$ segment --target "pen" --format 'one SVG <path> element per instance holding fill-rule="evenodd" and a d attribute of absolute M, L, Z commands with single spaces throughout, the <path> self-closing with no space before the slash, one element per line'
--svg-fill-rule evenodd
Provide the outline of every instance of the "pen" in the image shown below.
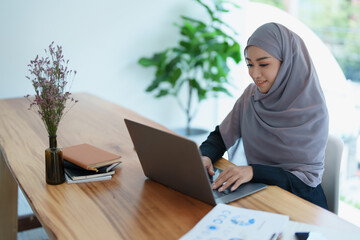
<path fill-rule="evenodd" d="M 269 240 L 281 240 L 282 238 L 282 233 L 278 234 L 277 233 L 273 233 L 270 238 Z"/>
<path fill-rule="evenodd" d="M 275 238 L 276 234 L 274 232 L 270 238 L 270 240 L 277 240 Z"/>

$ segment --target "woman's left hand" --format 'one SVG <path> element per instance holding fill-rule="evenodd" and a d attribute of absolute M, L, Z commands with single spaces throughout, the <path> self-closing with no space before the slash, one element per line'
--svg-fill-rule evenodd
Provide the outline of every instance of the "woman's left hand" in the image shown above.
<path fill-rule="evenodd" d="M 253 170 L 252 166 L 229 166 L 222 172 L 221 173 L 212 184 L 212 188 L 215 189 L 219 188 L 218 191 L 221 192 L 223 191 L 233 184 L 233 185 L 230 190 L 233 191 L 237 189 L 241 184 L 248 182 L 253 178 Z"/>

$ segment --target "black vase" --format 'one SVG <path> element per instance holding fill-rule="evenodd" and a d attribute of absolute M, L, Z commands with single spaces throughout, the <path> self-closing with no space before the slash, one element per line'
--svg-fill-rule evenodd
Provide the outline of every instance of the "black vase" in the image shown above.
<path fill-rule="evenodd" d="M 65 180 L 64 168 L 63 155 L 62 149 L 57 147 L 57 136 L 49 136 L 49 146 L 50 147 L 45 150 L 45 159 L 46 163 L 45 165 L 46 169 L 45 175 L 46 173 L 46 183 L 51 185 L 55 185 L 63 183 Z"/>

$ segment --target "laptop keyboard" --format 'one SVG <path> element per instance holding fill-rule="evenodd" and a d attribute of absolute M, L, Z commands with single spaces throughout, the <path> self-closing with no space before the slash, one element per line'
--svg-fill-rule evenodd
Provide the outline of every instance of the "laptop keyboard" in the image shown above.
<path fill-rule="evenodd" d="M 215 198 L 219 198 L 227 195 L 231 193 L 232 192 L 228 189 L 226 189 L 222 192 L 217 191 L 219 190 L 213 190 L 213 194 Z"/>

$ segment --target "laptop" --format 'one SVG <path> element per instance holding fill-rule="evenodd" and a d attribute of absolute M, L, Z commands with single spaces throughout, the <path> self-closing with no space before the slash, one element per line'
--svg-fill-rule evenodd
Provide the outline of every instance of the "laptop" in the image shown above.
<path fill-rule="evenodd" d="M 211 205 L 215 205 L 219 203 L 228 203 L 249 195 L 266 188 L 266 185 L 261 183 L 246 183 L 241 185 L 237 190 L 233 191 L 227 190 L 221 193 L 211 188 L 211 179 L 204 166 L 201 157 L 199 149 L 196 143 L 186 138 L 163 131 L 131 120 L 125 119 L 125 123 L 129 132 L 144 173 L 146 177 L 173 189 L 207 203 Z"/>

